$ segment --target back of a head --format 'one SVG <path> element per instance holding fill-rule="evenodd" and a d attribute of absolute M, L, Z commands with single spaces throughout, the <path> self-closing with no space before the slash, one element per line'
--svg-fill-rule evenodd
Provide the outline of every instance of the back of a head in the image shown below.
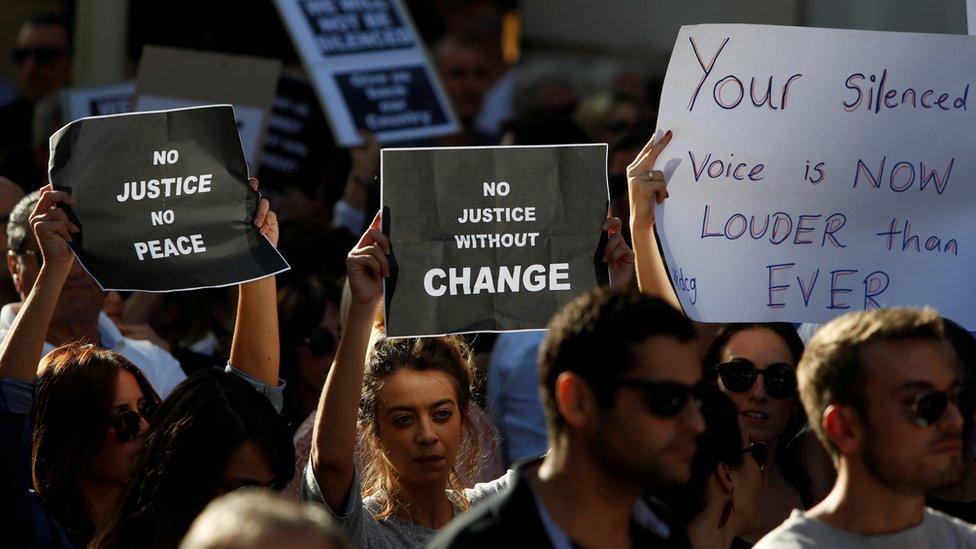
<path fill-rule="evenodd" d="M 557 313 L 548 324 L 548 334 L 540 349 L 539 364 L 540 381 L 550 432 L 562 430 L 562 421 L 556 409 L 554 389 L 557 378 L 564 372 L 574 372 L 588 383 L 603 405 L 611 404 L 610 382 L 617 379 L 634 365 L 633 347 L 654 336 L 667 336 L 682 342 L 693 341 L 694 329 L 685 316 L 661 299 L 649 297 L 635 291 L 598 288 L 577 298 Z"/>
<path fill-rule="evenodd" d="M 42 373 L 39 377 L 33 414 L 32 481 L 36 491 L 65 526 L 75 528 L 87 523 L 91 510 L 87 501 L 80 492 L 79 483 L 97 454 L 108 427 L 107 420 L 113 407 L 119 371 L 125 370 L 132 374 L 145 397 L 158 402 L 159 398 L 146 378 L 132 363 L 120 355 L 92 345 L 67 344 L 57 348 L 44 357 L 41 363 Z"/>
<path fill-rule="evenodd" d="M 136 461 L 130 481 L 124 490 L 114 511 L 101 528 L 93 545 L 98 547 L 135 546 L 174 547 L 195 518 L 211 500 L 222 492 L 221 479 L 231 457 L 244 443 L 251 443 L 265 455 L 274 475 L 273 487 L 280 490 L 294 475 L 294 447 L 286 424 L 267 398 L 238 376 L 213 369 L 198 372 L 180 384 L 159 408 L 146 435 L 145 444 Z"/>
<path fill-rule="evenodd" d="M 34 191 L 22 198 L 14 208 L 9 217 L 7 228 L 8 247 L 12 251 L 19 254 L 23 252 L 26 248 L 30 238 L 30 229 L 29 218 L 40 198 L 40 191 Z"/>
<path fill-rule="evenodd" d="M 877 343 L 917 339 L 930 340 L 945 346 L 946 352 L 951 353 L 945 338 L 943 323 L 937 312 L 930 308 L 917 309 L 897 307 L 849 313 L 829 322 L 814 335 L 806 349 L 797 370 L 799 393 L 811 425 L 827 449 L 834 455 L 838 452 L 821 427 L 821 417 L 828 406 L 835 403 L 851 406 L 863 417 L 866 409 L 864 387 L 868 380 L 862 353 L 867 347 Z"/>
<path fill-rule="evenodd" d="M 295 502 L 267 490 L 247 489 L 225 495 L 212 501 L 196 519 L 180 545 L 180 549 L 260 549 L 270 547 L 304 549 L 346 549 L 351 547 L 337 522 L 322 507 L 312 504 Z"/>

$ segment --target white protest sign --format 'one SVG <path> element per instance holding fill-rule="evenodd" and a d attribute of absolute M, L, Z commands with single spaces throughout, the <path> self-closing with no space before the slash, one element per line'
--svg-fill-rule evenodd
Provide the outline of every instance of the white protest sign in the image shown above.
<path fill-rule="evenodd" d="M 930 305 L 971 329 L 976 329 L 976 293 L 968 290 L 976 276 L 976 217 L 972 213 L 976 191 L 970 183 L 976 176 L 974 113 L 967 110 L 973 80 L 976 76 L 976 43 L 970 37 L 743 25 L 683 26 L 673 51 L 660 104 L 659 127 L 674 130 L 674 138 L 655 166 L 669 175 L 669 199 L 657 211 L 657 224 L 672 279 L 685 311 L 694 319 L 709 322 L 769 321 L 822 322 L 848 311 L 891 305 Z"/>
<path fill-rule="evenodd" d="M 967 24 L 968 32 L 970 36 L 976 34 L 976 0 L 966 0 Z"/>
<path fill-rule="evenodd" d="M 71 121 L 84 117 L 125 113 L 132 110 L 132 100 L 135 90 L 135 82 L 129 82 L 106 86 L 83 88 L 68 88 L 61 90 L 61 106 L 64 120 Z"/>
<path fill-rule="evenodd" d="M 309 74 L 338 145 L 348 147 L 361 144 L 360 130 L 371 132 L 384 142 L 423 138 L 457 133 L 460 129 L 453 108 L 442 87 L 408 12 L 399 0 L 274 0 L 276 5 Z"/>

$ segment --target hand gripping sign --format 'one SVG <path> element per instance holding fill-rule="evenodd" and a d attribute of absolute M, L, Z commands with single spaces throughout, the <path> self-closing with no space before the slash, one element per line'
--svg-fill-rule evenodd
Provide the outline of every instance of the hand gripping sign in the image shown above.
<path fill-rule="evenodd" d="M 78 259 L 103 289 L 162 292 L 224 286 L 265 277 L 288 269 L 288 264 L 252 223 L 260 195 L 249 187 L 247 169 L 231 106 L 223 105 L 163 111 L 84 118 L 70 123 L 51 137 L 50 178 L 56 189 L 69 192 L 77 203 L 65 208 L 70 219 L 81 229 L 70 244 Z"/>

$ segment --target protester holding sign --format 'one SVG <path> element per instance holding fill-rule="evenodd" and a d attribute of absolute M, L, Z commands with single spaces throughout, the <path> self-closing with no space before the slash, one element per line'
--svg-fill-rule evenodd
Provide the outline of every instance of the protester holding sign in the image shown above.
<path fill-rule="evenodd" d="M 106 520 L 129 475 L 132 457 L 138 453 L 159 398 L 139 369 L 120 355 L 88 345 L 64 345 L 37 363 L 64 284 L 76 262 L 68 243 L 78 231 L 60 206 L 76 203 L 67 193 L 47 189 L 41 195 L 30 219 L 43 261 L 31 290 L 0 350 L 0 436 L 5 437 L 0 446 L 0 528 L 12 546 L 58 543 L 66 547 L 86 545 L 97 526 Z M 243 284 L 229 372 L 273 397 L 277 380 L 277 340 L 273 278 Z M 277 239 L 277 223 L 265 200 L 259 204 L 254 223 L 262 235 Z M 27 419 L 33 405 L 33 423 Z M 213 451 L 213 446 L 193 457 Z"/>
<path fill-rule="evenodd" d="M 816 499 L 810 490 L 810 475 L 795 462 L 793 454 L 783 448 L 806 422 L 797 406 L 795 368 L 803 351 L 803 343 L 790 325 L 774 324 L 728 325 L 720 330 L 707 349 L 702 365 L 704 375 L 732 397 L 737 406 L 746 434 L 750 440 L 765 442 L 769 448 L 770 460 L 760 500 L 761 528 L 748 537 L 756 539 L 783 521 L 793 508 L 808 508 Z M 654 205 L 662 203 L 668 196 L 663 172 L 650 169 L 671 140 L 672 132 L 668 131 L 659 139 L 650 140 L 628 169 L 631 233 L 635 252 L 639 287 L 646 294 L 660 296 L 676 306 L 680 305 L 658 249 L 654 226 Z M 684 281 L 689 291 L 694 292 L 696 282 Z"/>

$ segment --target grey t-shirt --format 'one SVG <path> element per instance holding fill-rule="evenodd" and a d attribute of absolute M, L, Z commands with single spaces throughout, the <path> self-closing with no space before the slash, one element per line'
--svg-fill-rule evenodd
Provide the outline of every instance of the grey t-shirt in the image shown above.
<path fill-rule="evenodd" d="M 964 522 L 929 508 L 925 508 L 923 521 L 917 526 L 891 534 L 873 535 L 862 535 L 835 528 L 819 520 L 806 517 L 803 512 L 795 510 L 785 522 L 765 536 L 755 545 L 753 549 L 797 549 L 813 547 L 827 547 L 841 549 L 853 548 L 922 549 L 976 548 L 976 527 Z"/>
<path fill-rule="evenodd" d="M 340 516 L 325 501 L 309 461 L 304 470 L 301 494 L 303 500 L 315 502 L 323 506 L 337 519 L 342 523 L 345 533 L 357 548 L 419 548 L 435 535 L 438 531 L 423 527 L 394 516 L 378 521 L 373 517 L 381 505 L 373 498 L 362 499 L 358 496 L 362 490 L 358 470 L 354 474 L 345 508 Z M 509 470 L 505 475 L 489 483 L 476 484 L 473 488 L 463 490 L 464 494 L 472 505 L 501 491 L 512 482 L 515 474 L 513 470 Z M 448 490 L 448 496 L 454 499 L 454 494 Z"/>

